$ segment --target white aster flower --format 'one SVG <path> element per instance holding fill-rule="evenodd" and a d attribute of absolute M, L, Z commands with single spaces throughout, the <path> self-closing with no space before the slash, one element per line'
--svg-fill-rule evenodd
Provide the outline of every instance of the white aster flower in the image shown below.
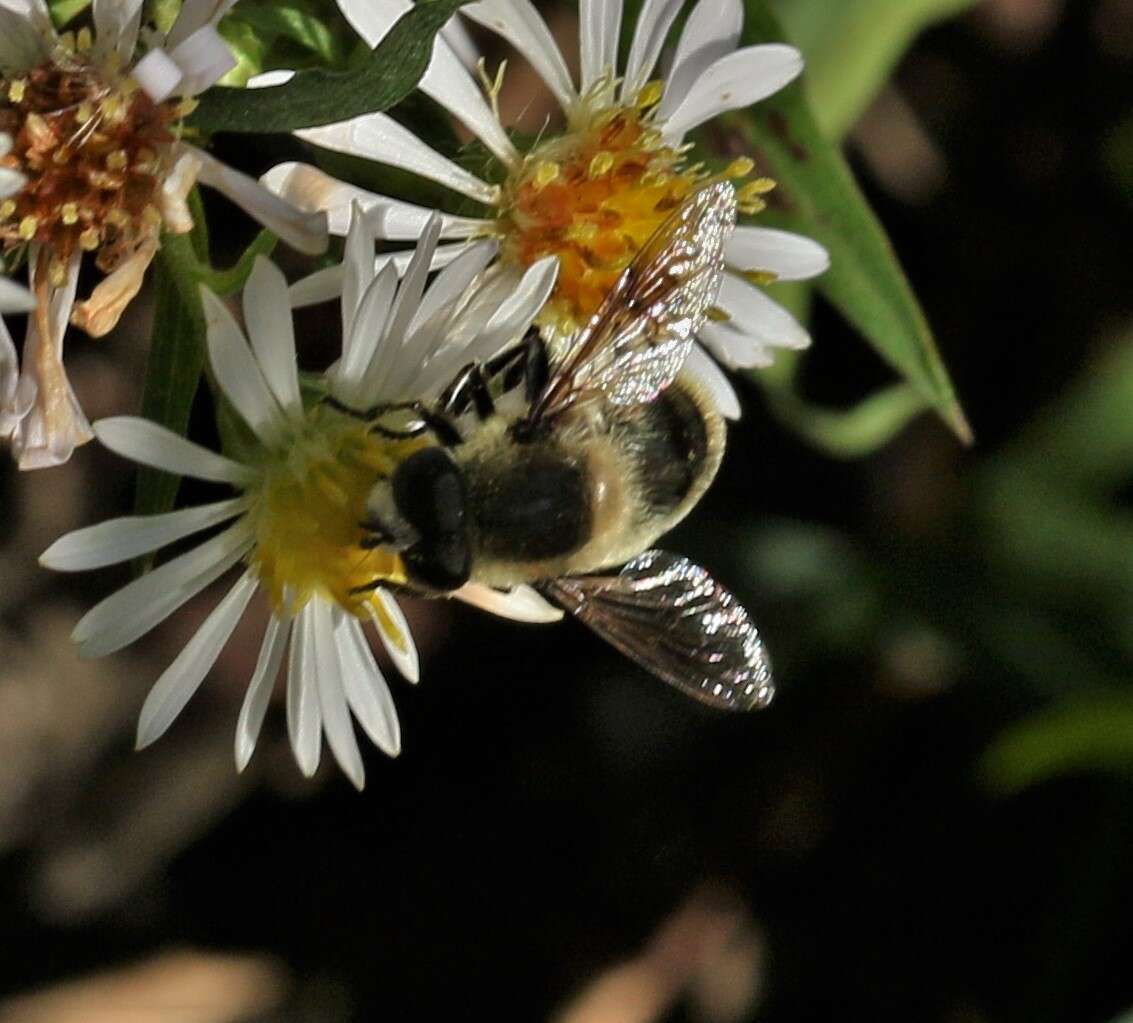
<path fill-rule="evenodd" d="M 66 535 L 42 554 L 43 565 L 66 572 L 125 562 L 214 527 L 225 527 L 210 539 L 161 565 L 105 599 L 82 618 L 72 634 L 86 657 L 110 653 L 138 639 L 238 563 L 243 573 L 153 687 L 141 711 L 136 742 L 141 748 L 161 737 L 202 683 L 257 591 L 266 595 L 271 615 L 237 724 L 235 758 L 241 770 L 252 755 L 279 669 L 287 663 L 286 713 L 293 751 L 304 775 L 317 770 L 323 733 L 338 763 L 359 789 L 365 777 L 350 713 L 377 746 L 392 757 L 400 751 L 399 723 L 388 687 L 371 653 L 362 625 L 371 621 L 397 669 L 412 683 L 418 679 L 418 657 L 404 617 L 386 586 L 406 582 L 399 555 L 361 547 L 366 500 L 372 487 L 426 439 L 387 439 L 366 419 L 344 411 L 437 394 L 469 359 L 488 358 L 525 332 L 554 284 L 554 261 L 544 260 L 531 268 L 511 295 L 493 297 L 469 286 L 493 255 L 491 241 L 472 246 L 424 289 L 441 224 L 432 219 L 400 282 L 393 262 L 375 271 L 372 236 L 358 216 L 348 238 L 342 300 L 343 344 L 341 357 L 323 378 L 329 401 L 303 402 L 286 283 L 277 267 L 260 257 L 242 298 L 248 340 L 220 299 L 204 289 L 209 363 L 222 392 L 255 436 L 255 448 L 239 461 L 213 453 L 144 419 L 122 417 L 99 421 L 93 430 L 106 447 L 141 464 L 234 487 L 236 497 L 156 516 L 120 518 Z M 552 621 L 562 616 L 527 586 L 504 593 L 469 585 L 454 595 L 496 613 L 528 621 Z"/>
<path fill-rule="evenodd" d="M 546 24 L 529 0 L 484 0 L 461 7 L 461 13 L 507 39 L 533 65 L 562 109 L 566 128 L 559 134 L 543 132 L 530 152 L 517 151 L 495 112 L 496 81 L 486 100 L 447 39 L 440 36 L 420 87 L 477 137 L 501 165 L 502 184 L 491 184 L 446 158 L 385 114 L 373 114 L 295 133 L 319 146 L 407 169 L 439 183 L 486 207 L 483 217 L 445 216 L 442 237 L 453 240 L 493 237 L 500 242 L 496 273 L 514 278 L 539 257 L 558 256 L 561 265 L 556 290 L 538 322 L 551 342 L 583 325 L 629 261 L 683 197 L 705 181 L 707 172 L 688 162 L 687 133 L 721 113 L 748 106 L 775 93 L 800 73 L 803 59 L 794 47 L 772 44 L 737 49 L 743 18 L 742 0 L 700 0 L 688 17 L 664 80 L 652 80 L 665 38 L 684 0 L 644 0 L 624 68 L 615 66 L 623 0 L 580 0 L 580 85 L 578 89 Z M 810 343 L 807 331 L 759 287 L 772 280 L 800 280 L 820 274 L 829 264 L 824 248 L 810 239 L 784 231 L 740 225 L 727 246 L 728 269 L 714 314 L 698 334 L 719 362 L 732 369 L 769 365 L 775 347 L 801 348 Z M 289 163 L 270 170 L 263 181 L 296 204 L 329 212 L 331 232 L 344 232 L 351 202 L 383 203 L 378 237 L 393 241 L 416 238 L 431 210 L 364 192 L 304 164 Z M 410 5 L 404 0 L 337 0 L 347 18 L 371 47 L 377 44 Z M 758 213 L 773 182 L 752 176 L 754 162 L 740 157 L 724 173 L 736 181 L 739 211 Z M 737 416 L 740 409 L 728 381 L 702 351 L 695 351 L 689 366 L 712 387 L 726 416 Z M 304 297 L 318 297 L 313 284 Z"/>
<path fill-rule="evenodd" d="M 320 217 L 302 213 L 255 182 L 180 139 L 180 123 L 198 95 L 236 63 L 214 26 L 234 0 L 187 0 L 167 36 L 141 27 L 142 0 L 96 0 L 91 7 L 95 31 L 55 32 L 44 0 L 0 0 L 0 129 L 12 142 L 0 156 L 0 186 L 9 191 L 0 203 L 0 242 L 8 259 L 26 256 L 35 303 L 23 349 L 19 405 L 6 400 L 0 410 L 22 469 L 59 464 L 92 435 L 62 366 L 63 338 L 69 321 L 96 337 L 108 333 L 140 287 L 145 270 L 157 251 L 161 229 L 183 234 L 193 226 L 186 198 L 196 180 L 215 186 L 294 247 L 313 254 L 325 247 L 325 225 Z M 74 302 L 82 253 L 90 252 L 105 277 L 85 301 Z"/>

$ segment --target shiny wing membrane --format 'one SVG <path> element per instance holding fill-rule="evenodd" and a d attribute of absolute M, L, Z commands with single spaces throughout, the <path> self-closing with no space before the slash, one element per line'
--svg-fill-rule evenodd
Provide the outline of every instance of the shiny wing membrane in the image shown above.
<path fill-rule="evenodd" d="M 743 711 L 765 707 L 773 697 L 770 663 L 755 626 L 733 595 L 713 580 L 706 571 L 681 556 L 651 549 L 626 564 L 617 574 L 567 577 L 543 583 L 538 588 L 626 655 L 688 695 L 719 709 Z"/>
<path fill-rule="evenodd" d="M 649 403 L 676 378 L 710 306 L 716 301 L 724 268 L 724 247 L 735 225 L 735 193 L 732 185 L 725 181 L 706 186 L 689 196 L 647 242 L 616 282 L 588 324 L 568 344 L 564 354 L 552 369 L 547 385 L 531 406 L 530 422 L 555 416 L 583 397 L 601 395 L 616 406 Z"/>

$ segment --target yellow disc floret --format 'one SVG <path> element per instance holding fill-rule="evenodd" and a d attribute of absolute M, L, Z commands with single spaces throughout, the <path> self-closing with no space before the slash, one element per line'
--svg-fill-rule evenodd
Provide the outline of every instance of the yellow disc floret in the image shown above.
<path fill-rule="evenodd" d="M 365 550 L 362 546 L 367 497 L 376 482 L 391 475 L 396 465 L 424 441 L 392 441 L 372 432 L 366 423 L 318 404 L 308 412 L 306 424 L 297 437 L 264 460 L 262 481 L 248 492 L 252 502 L 249 514 L 257 541 L 250 559 L 277 612 L 295 613 L 314 596 L 322 596 L 364 620 L 383 611 L 371 599 L 374 583 L 406 581 L 400 557 L 384 549 Z"/>
<path fill-rule="evenodd" d="M 504 186 L 498 228 L 503 258 L 524 268 L 546 256 L 558 256 L 559 270 L 555 291 L 540 316 L 539 324 L 564 332 L 576 330 L 588 320 L 632 258 L 688 194 L 711 178 L 700 165 L 685 166 L 686 146 L 667 146 L 653 121 L 652 111 L 663 95 L 660 83 L 647 83 L 631 106 L 609 106 L 609 82 L 600 84 L 591 99 L 584 98 L 565 134 L 535 147 Z M 746 212 L 758 212 L 769 183 L 765 178 L 740 187 L 738 205 Z M 735 179 L 745 178 L 755 170 L 750 158 L 736 159 L 720 176 Z"/>

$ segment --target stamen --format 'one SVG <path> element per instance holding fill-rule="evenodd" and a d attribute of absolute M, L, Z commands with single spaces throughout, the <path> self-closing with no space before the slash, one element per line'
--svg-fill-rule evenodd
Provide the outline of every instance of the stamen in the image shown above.
<path fill-rule="evenodd" d="M 664 83 L 659 80 L 652 80 L 645 85 L 639 92 L 636 99 L 636 105 L 640 110 L 645 110 L 659 103 L 664 94 Z"/>
<path fill-rule="evenodd" d="M 560 169 L 559 165 L 551 161 L 539 161 L 536 165 L 533 181 L 534 186 L 537 190 L 541 190 L 559 178 L 560 174 Z"/>
<path fill-rule="evenodd" d="M 588 173 L 589 177 L 594 178 L 601 177 L 608 173 L 613 168 L 615 161 L 614 157 L 609 151 L 598 151 L 589 163 Z"/>

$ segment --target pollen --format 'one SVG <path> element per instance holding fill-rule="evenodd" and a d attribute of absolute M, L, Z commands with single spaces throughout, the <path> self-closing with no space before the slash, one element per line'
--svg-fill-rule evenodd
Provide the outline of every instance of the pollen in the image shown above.
<path fill-rule="evenodd" d="M 421 446 L 422 441 L 392 441 L 370 431 L 367 424 L 322 405 L 313 406 L 296 438 L 264 465 L 262 480 L 253 493 L 249 512 L 257 540 L 250 561 L 277 612 L 294 614 L 315 595 L 329 599 L 364 621 L 381 611 L 371 596 L 376 583 L 404 583 L 405 573 L 399 556 L 382 548 L 367 550 L 362 547 L 367 499 L 374 485 L 391 474 L 399 461 Z M 382 630 L 393 637 L 399 630 Z"/>
<path fill-rule="evenodd" d="M 551 161 L 544 160 L 537 163 L 532 178 L 533 187 L 537 190 L 542 190 L 560 177 L 560 168 L 558 164 Z"/>
<path fill-rule="evenodd" d="M 636 104 L 638 108 L 644 110 L 654 106 L 659 103 L 663 95 L 664 89 L 664 83 L 658 80 L 654 80 L 647 83 L 639 92 L 636 99 Z"/>
<path fill-rule="evenodd" d="M 172 165 L 181 104 L 179 99 L 156 105 L 131 79 L 121 74 L 114 56 L 96 62 L 89 31 L 82 29 L 48 60 L 18 77 L 0 82 L 0 127 L 14 142 L 0 164 L 24 174 L 27 184 L 8 201 L 15 204 L 0 222 L 0 248 L 17 256 L 32 239 L 44 245 L 55 262 L 65 266 L 76 250 L 95 252 L 97 268 L 109 274 L 129 258 L 161 227 L 154 214 L 159 205 L 161 184 Z"/>
<path fill-rule="evenodd" d="M 650 82 L 638 94 L 632 106 L 610 107 L 600 98 L 611 94 L 609 83 L 601 83 L 588 105 L 585 96 L 581 113 L 573 119 L 566 134 L 537 146 L 502 187 L 500 213 L 495 225 L 504 259 L 523 269 L 550 254 L 560 259 L 555 291 L 538 319 L 541 326 L 565 333 L 576 330 L 588 320 L 626 266 L 687 195 L 714 177 L 702 164 L 686 165 L 687 146 L 667 146 L 651 112 L 662 96 L 662 83 Z M 750 158 L 735 158 L 719 178 L 745 179 L 756 167 Z"/>

